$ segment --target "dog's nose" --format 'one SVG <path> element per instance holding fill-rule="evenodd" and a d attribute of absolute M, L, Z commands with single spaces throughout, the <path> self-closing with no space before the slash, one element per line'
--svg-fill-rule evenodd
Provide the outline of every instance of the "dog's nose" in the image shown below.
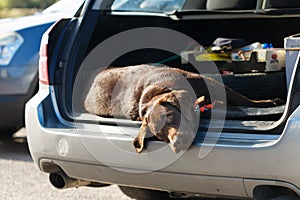
<path fill-rule="evenodd" d="M 182 139 L 177 137 L 176 142 L 175 140 L 174 146 L 179 147 L 181 147 L 182 143 Z"/>

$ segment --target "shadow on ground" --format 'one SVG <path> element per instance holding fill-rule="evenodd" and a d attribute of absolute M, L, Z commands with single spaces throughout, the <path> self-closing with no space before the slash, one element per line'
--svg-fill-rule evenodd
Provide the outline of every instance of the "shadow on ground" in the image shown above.
<path fill-rule="evenodd" d="M 11 137 L 0 137 L 0 159 L 4 159 L 15 160 L 31 162 L 33 161 L 30 155 L 27 143 L 26 136 L 26 135 L 19 134 L 15 134 Z"/>

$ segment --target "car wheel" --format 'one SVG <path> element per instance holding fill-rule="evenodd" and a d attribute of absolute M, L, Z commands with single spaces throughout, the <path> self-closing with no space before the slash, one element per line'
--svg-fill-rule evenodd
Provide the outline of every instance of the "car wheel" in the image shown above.
<path fill-rule="evenodd" d="M 15 132 L 20 128 L 18 127 L 11 127 L 13 128 L 5 129 L 0 129 L 0 139 L 4 139 L 11 138 Z"/>
<path fill-rule="evenodd" d="M 270 200 L 299 200 L 300 198 L 297 196 L 293 194 L 289 194 L 285 195 L 273 198 Z"/>

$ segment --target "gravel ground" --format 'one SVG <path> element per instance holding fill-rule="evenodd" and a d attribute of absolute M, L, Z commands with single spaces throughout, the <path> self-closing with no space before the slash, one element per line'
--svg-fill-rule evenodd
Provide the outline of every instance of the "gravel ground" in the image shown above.
<path fill-rule="evenodd" d="M 90 188 L 86 187 L 66 189 L 64 190 L 59 190 L 53 187 L 48 180 L 48 174 L 43 173 L 38 170 L 37 166 L 35 166 L 31 158 L 27 147 L 26 138 L 24 135 L 24 130 L 19 131 L 14 139 L 0 139 L 0 199 L 3 200 L 45 200 L 53 199 L 74 200 L 78 199 L 83 200 L 127 200 L 132 199 L 127 197 L 121 192 L 117 186 L 113 186 L 101 188 Z"/>

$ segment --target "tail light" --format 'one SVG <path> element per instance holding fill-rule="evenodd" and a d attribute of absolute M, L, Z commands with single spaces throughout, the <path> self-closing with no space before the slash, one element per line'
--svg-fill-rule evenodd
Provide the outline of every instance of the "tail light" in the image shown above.
<path fill-rule="evenodd" d="M 39 56 L 40 54 L 39 63 L 39 79 L 40 83 L 47 85 L 49 85 L 48 67 L 48 63 L 47 46 L 49 45 L 42 43 L 40 47 L 40 49 Z"/>

